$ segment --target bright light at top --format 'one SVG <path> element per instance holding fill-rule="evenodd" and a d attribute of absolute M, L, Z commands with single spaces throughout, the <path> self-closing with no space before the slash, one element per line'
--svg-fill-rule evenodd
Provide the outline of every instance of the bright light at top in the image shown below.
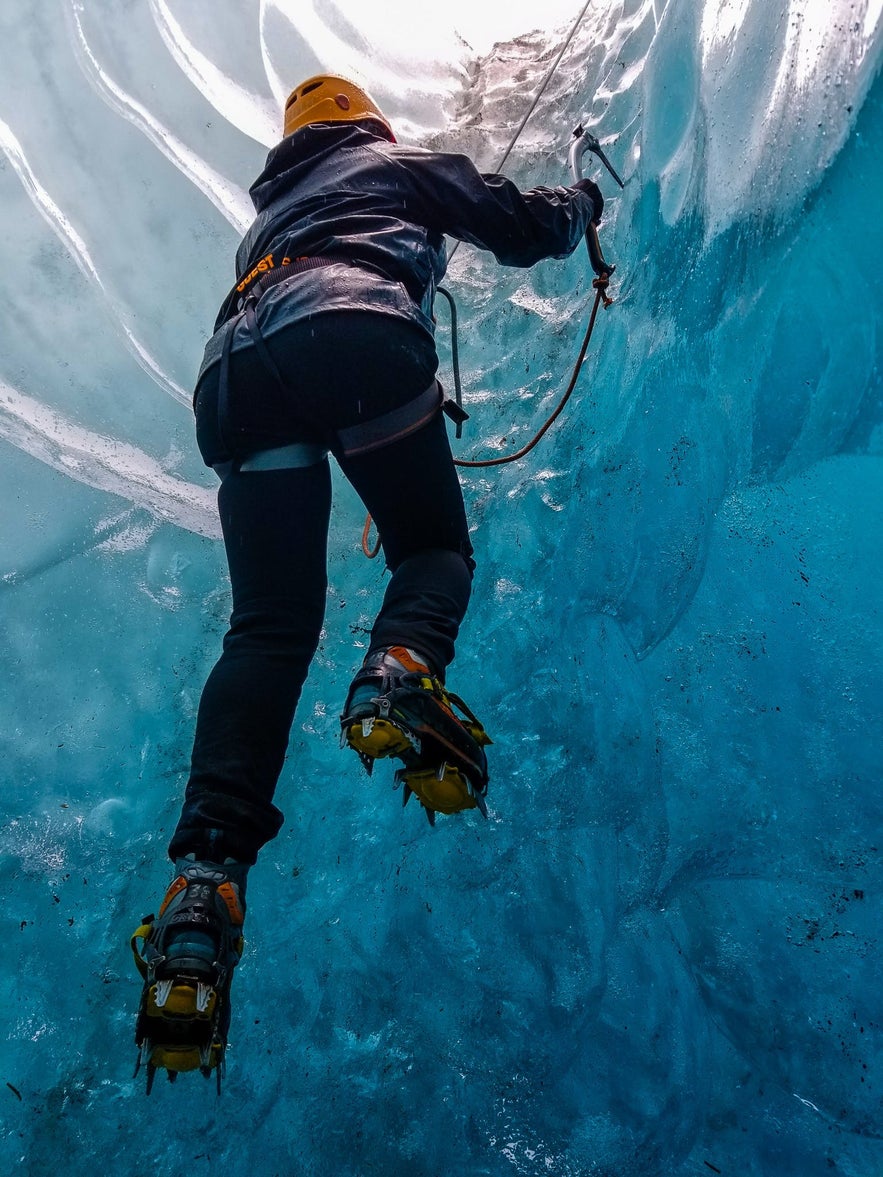
<path fill-rule="evenodd" d="M 462 37 L 476 53 L 486 54 L 496 41 L 505 41 L 537 29 L 549 30 L 572 23 L 583 7 L 584 0 L 545 0 L 539 5 L 533 0 L 446 0 L 442 3 L 422 5 L 418 13 L 412 0 L 362 0 L 357 10 L 348 17 L 366 33 L 373 29 L 382 45 L 394 51 L 416 51 L 421 56 L 434 57 L 433 45 L 440 49 L 454 34 Z"/>

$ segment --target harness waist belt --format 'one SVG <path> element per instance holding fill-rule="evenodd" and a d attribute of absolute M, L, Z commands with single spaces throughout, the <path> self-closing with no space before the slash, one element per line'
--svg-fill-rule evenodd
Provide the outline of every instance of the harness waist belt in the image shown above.
<path fill-rule="evenodd" d="M 407 437 L 429 423 L 441 408 L 458 423 L 467 416 L 460 408 L 447 401 L 440 383 L 434 379 L 428 388 L 400 407 L 373 419 L 337 431 L 337 438 L 344 456 L 349 457 L 365 454 Z M 243 298 L 234 320 L 245 319 L 245 325 L 261 363 L 284 393 L 288 391 L 286 383 L 266 345 L 257 320 L 256 306 L 266 291 L 296 273 L 335 264 L 351 264 L 344 259 L 318 256 L 299 258 L 273 269 L 254 281 Z M 228 419 L 229 371 L 233 332 L 229 329 L 222 348 L 217 405 L 219 437 L 228 445 L 225 427 Z M 276 452 L 273 458 L 247 459 L 244 469 L 254 470 L 288 468 L 312 464 L 323 456 L 306 455 Z"/>
<path fill-rule="evenodd" d="M 444 393 L 438 381 L 434 379 L 430 386 L 417 396 L 398 408 L 365 422 L 337 431 L 337 436 L 344 456 L 351 457 L 367 453 L 395 442 L 415 432 L 430 422 L 442 406 L 444 399 Z"/>
<path fill-rule="evenodd" d="M 271 287 L 282 282 L 294 274 L 335 264 L 349 264 L 346 259 L 321 256 L 313 256 L 300 257 L 279 265 L 262 275 L 245 291 L 242 301 L 247 297 L 252 296 L 258 299 Z"/>

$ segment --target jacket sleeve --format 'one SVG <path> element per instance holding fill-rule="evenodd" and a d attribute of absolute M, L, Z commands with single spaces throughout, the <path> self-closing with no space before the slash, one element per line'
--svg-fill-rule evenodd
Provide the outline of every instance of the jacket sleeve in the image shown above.
<path fill-rule="evenodd" d="M 537 187 L 523 192 L 501 174 L 481 174 L 466 155 L 427 152 L 412 156 L 404 161 L 416 186 L 422 221 L 428 227 L 491 251 L 502 265 L 529 266 L 544 258 L 568 256 L 583 239 L 594 211 L 592 198 L 585 192 L 573 187 Z"/>

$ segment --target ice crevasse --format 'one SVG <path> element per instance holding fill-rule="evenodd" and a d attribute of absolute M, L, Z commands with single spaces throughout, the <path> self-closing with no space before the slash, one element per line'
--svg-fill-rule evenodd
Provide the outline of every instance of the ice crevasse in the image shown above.
<path fill-rule="evenodd" d="M 521 185 L 566 182 L 569 135 L 579 121 L 594 130 L 626 183 L 622 192 L 594 170 L 608 199 L 601 241 L 618 269 L 573 401 L 528 460 L 497 470 L 463 472 L 479 571 L 450 684 L 476 708 L 492 734 L 490 819 L 451 818 L 430 829 L 379 769 L 370 782 L 337 741 L 337 715 L 386 580 L 360 552 L 361 507 L 337 479 L 325 631 L 299 710 L 278 797 L 287 824 L 251 874 L 247 954 L 237 972 L 227 1080 L 221 1098 L 196 1075 L 146 1097 L 131 1076 L 138 984 L 127 938 L 169 880 L 164 850 L 180 804 L 199 694 L 230 607 L 212 483 L 194 447 L 189 402 L 192 379 L 250 209 L 245 190 L 260 168 L 287 84 L 317 68 L 353 73 L 375 93 L 404 141 L 466 152 L 493 171 L 571 26 L 529 32 L 478 57 L 461 41 L 418 67 L 342 6 L 62 0 L 0 16 L 5 48 L 0 92 L 3 312 L 0 322 L 2 691 L 2 1155 L 20 1173 L 351 1175 L 745 1175 L 873 1177 L 883 1171 L 881 1009 L 881 538 L 881 174 L 883 110 L 880 0 L 638 0 L 590 5 L 504 168 Z M 456 452 L 474 459 L 517 449 L 542 424 L 566 381 L 593 297 L 585 256 L 509 271 L 463 245 L 447 277 L 459 304 L 468 428 Z M 449 383 L 449 331 L 439 308 L 442 377 Z"/>

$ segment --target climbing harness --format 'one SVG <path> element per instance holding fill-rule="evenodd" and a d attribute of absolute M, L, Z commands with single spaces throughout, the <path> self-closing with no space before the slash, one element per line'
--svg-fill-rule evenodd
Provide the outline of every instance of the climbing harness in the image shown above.
<path fill-rule="evenodd" d="M 373 266 L 339 257 L 314 255 L 276 261 L 270 253 L 228 295 L 228 303 L 239 293 L 221 350 L 217 402 L 217 433 L 228 458 L 213 464 L 220 474 L 234 463 L 235 449 L 229 436 L 230 406 L 230 365 L 235 333 L 242 323 L 264 369 L 282 392 L 286 392 L 286 382 L 268 347 L 261 330 L 257 308 L 262 297 L 273 287 L 305 271 L 336 265 L 374 270 Z M 334 438 L 343 456 L 350 457 L 365 454 L 408 436 L 425 426 L 440 409 L 454 421 L 459 432 L 467 415 L 462 408 L 458 375 L 456 401 L 448 400 L 436 379 L 419 395 L 398 408 L 365 422 L 337 431 Z M 251 454 L 238 464 L 241 471 L 306 467 L 322 460 L 327 455 L 327 448 L 313 443 L 297 443 Z"/>
<path fill-rule="evenodd" d="M 235 311 L 225 325 L 226 331 L 221 352 L 217 401 L 217 432 L 222 445 L 228 452 L 228 459 L 232 460 L 235 454 L 229 438 L 230 405 L 229 401 L 230 387 L 229 371 L 234 338 L 239 324 L 243 323 L 261 362 L 278 386 L 285 389 L 285 382 L 266 344 L 258 322 L 256 309 L 262 295 L 270 288 L 301 272 L 334 264 L 338 259 L 320 256 L 285 259 L 277 265 L 271 253 L 261 261 L 235 288 L 228 297 L 228 301 L 237 293 L 242 296 L 237 300 Z M 198 385 L 193 398 L 194 412 L 199 391 Z"/>
<path fill-rule="evenodd" d="M 419 395 L 400 407 L 374 418 L 337 431 L 336 437 L 343 455 L 349 457 L 361 455 L 383 447 L 410 435 L 430 422 L 440 409 L 460 426 L 468 415 L 463 412 L 460 405 L 447 400 L 439 382 L 433 378 L 432 384 Z"/>
<path fill-rule="evenodd" d="M 403 786 L 403 805 L 413 796 L 417 796 L 432 825 L 437 811 L 447 815 L 476 807 L 486 818 L 487 763 L 484 748 L 492 742 L 480 722 L 460 697 L 449 691 L 408 648 L 395 646 L 370 655 L 352 683 L 341 719 L 341 745 L 355 749 L 370 775 L 375 760 L 392 756 L 403 761 L 395 776 L 395 786 Z"/>

